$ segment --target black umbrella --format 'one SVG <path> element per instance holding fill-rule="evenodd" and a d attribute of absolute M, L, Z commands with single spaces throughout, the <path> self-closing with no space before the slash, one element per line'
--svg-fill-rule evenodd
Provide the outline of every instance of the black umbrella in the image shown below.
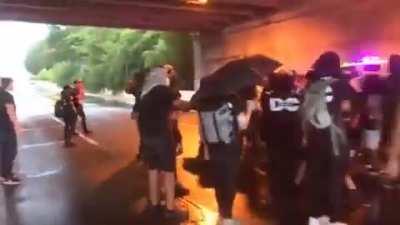
<path fill-rule="evenodd" d="M 223 97 L 237 94 L 238 93 L 245 88 L 260 84 L 267 80 L 268 76 L 282 64 L 279 62 L 270 58 L 260 55 L 253 56 L 229 62 L 212 74 L 202 79 L 200 83 L 200 89 L 195 94 L 192 99 L 194 102 L 206 99 L 218 97 Z"/>

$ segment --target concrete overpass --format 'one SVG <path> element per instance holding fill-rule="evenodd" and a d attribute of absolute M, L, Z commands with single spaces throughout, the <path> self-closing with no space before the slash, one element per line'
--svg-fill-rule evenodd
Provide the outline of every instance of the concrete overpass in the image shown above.
<path fill-rule="evenodd" d="M 85 25 L 115 27 L 124 27 L 142 29 L 164 30 L 193 33 L 196 75 L 197 79 L 209 73 L 221 64 L 232 59 L 258 53 L 266 54 L 281 61 L 293 69 L 304 71 L 320 53 L 326 50 L 336 50 L 346 59 L 354 58 L 360 54 L 371 54 L 385 56 L 393 52 L 400 52 L 400 27 L 398 23 L 400 16 L 397 12 L 400 8 L 400 1 L 395 0 L 272 0 L 91 0 L 0 0 L 0 20 L 11 20 L 76 25 Z"/>

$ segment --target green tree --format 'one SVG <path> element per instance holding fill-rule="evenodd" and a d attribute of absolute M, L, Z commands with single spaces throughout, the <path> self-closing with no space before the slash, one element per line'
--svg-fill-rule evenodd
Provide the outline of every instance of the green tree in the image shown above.
<path fill-rule="evenodd" d="M 83 79 L 86 83 L 87 88 L 91 91 L 100 91 L 106 89 L 112 90 L 115 93 L 123 90 L 127 80 L 131 78 L 138 71 L 158 65 L 167 63 L 176 66 L 178 73 L 184 77 L 186 87 L 190 87 L 193 72 L 191 40 L 189 36 L 184 34 L 124 29 L 119 29 L 84 27 L 71 27 L 49 26 L 50 31 L 48 37 L 43 41 L 38 43 L 29 53 L 25 62 L 26 68 L 33 74 L 40 74 L 39 78 L 53 81 L 60 85 L 70 82 L 75 79 L 79 78 Z"/>

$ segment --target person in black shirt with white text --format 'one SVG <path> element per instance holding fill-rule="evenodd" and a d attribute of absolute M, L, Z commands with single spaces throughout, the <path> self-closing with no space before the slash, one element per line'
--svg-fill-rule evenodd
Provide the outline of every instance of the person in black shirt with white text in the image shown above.
<path fill-rule="evenodd" d="M 270 189 L 272 196 L 272 202 L 276 210 L 280 225 L 290 225 L 301 224 L 297 216 L 296 199 L 296 186 L 295 181 L 296 173 L 301 157 L 301 153 L 302 131 L 300 109 L 302 98 L 296 91 L 294 83 L 294 76 L 287 73 L 280 73 L 270 76 L 270 87 L 265 90 L 262 96 L 261 105 L 263 107 L 261 137 L 267 146 L 268 170 Z"/>

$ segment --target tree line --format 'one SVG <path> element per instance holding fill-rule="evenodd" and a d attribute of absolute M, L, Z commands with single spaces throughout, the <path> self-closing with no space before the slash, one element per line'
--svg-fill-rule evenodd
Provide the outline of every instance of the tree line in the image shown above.
<path fill-rule="evenodd" d="M 110 90 L 117 93 L 123 90 L 127 80 L 132 79 L 135 74 L 147 68 L 167 63 L 175 66 L 181 80 L 181 88 L 190 89 L 193 84 L 193 56 L 191 39 L 189 35 L 179 33 L 106 28 L 61 26 L 49 26 L 49 33 L 46 39 L 37 43 L 29 52 L 25 60 L 25 67 L 30 73 L 34 74 L 36 79 L 46 80 L 54 82 L 61 86 L 68 84 L 77 79 L 82 79 L 85 83 L 88 90 L 94 92 L 105 90 Z"/>

